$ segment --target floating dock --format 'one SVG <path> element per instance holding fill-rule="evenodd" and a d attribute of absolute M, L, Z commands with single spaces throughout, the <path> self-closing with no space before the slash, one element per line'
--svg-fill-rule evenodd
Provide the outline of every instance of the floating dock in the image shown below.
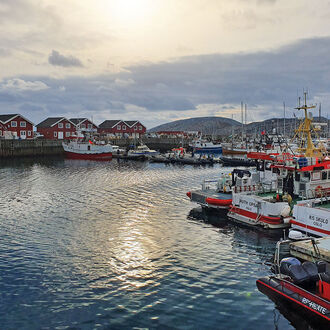
<path fill-rule="evenodd" d="M 311 240 L 304 240 L 295 242 L 290 244 L 290 254 L 296 257 L 306 260 L 311 261 L 322 260 L 326 262 L 330 263 L 330 237 L 325 237 L 323 238 L 318 238 L 314 240 L 315 244 L 315 248 Z"/>

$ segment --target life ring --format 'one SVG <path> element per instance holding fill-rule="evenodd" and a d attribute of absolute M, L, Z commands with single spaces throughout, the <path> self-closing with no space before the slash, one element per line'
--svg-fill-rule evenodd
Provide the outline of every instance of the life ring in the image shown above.
<path fill-rule="evenodd" d="M 322 192 L 323 190 L 322 185 L 321 187 L 320 185 L 316 187 L 315 190 L 315 196 L 317 197 L 321 197 L 322 196 Z"/>

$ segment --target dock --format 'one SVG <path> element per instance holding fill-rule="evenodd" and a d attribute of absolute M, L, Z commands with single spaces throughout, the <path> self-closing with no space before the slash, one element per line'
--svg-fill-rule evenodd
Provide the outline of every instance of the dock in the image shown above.
<path fill-rule="evenodd" d="M 325 237 L 321 238 L 314 238 L 315 245 L 315 249 L 311 240 L 304 240 L 295 242 L 290 244 L 290 254 L 298 258 L 305 260 L 311 261 L 313 262 L 317 260 L 322 260 L 326 262 L 330 263 L 330 237 Z"/>

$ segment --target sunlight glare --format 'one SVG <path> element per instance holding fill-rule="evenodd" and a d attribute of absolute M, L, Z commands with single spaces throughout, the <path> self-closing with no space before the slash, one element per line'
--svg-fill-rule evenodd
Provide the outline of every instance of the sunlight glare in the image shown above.
<path fill-rule="evenodd" d="M 156 1 L 148 0 L 114 0 L 112 4 L 113 14 L 118 23 L 123 24 L 134 25 L 146 19 L 150 18 L 153 11 L 154 5 Z"/>

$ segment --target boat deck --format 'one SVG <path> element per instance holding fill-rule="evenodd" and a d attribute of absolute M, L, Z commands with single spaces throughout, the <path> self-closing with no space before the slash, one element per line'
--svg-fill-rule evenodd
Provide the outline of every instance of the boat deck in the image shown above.
<path fill-rule="evenodd" d="M 294 256 L 309 261 L 322 260 L 330 263 L 330 237 L 321 238 L 315 239 L 319 252 L 319 256 L 315 251 L 311 241 L 309 240 L 298 241 L 290 244 L 290 253 Z"/>
<path fill-rule="evenodd" d="M 205 199 L 208 198 L 222 199 L 225 200 L 233 198 L 231 193 L 226 193 L 218 192 L 217 193 L 215 189 L 208 189 L 206 190 L 196 190 L 191 192 L 191 201 L 201 204 L 206 204 Z"/>

